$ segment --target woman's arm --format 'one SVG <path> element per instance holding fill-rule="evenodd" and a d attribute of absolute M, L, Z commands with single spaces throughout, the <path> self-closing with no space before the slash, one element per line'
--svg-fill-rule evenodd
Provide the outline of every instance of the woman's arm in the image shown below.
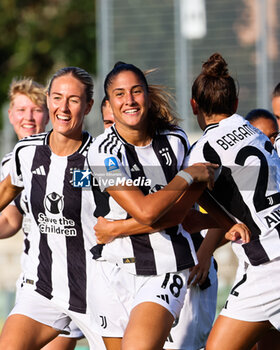
<path fill-rule="evenodd" d="M 16 234 L 20 229 L 22 225 L 22 221 L 23 217 L 15 205 L 9 205 L 1 212 L 0 219 L 0 239 L 8 238 Z"/>
<path fill-rule="evenodd" d="M 138 222 L 145 225 L 151 225 L 164 215 L 184 193 L 188 189 L 188 193 L 185 205 L 186 205 L 185 212 L 189 210 L 201 195 L 204 189 L 206 183 L 211 189 L 214 183 L 214 170 L 219 166 L 209 163 L 201 163 L 199 164 L 195 164 L 185 169 L 186 173 L 190 174 L 194 181 L 205 183 L 198 187 L 189 185 L 188 181 L 178 175 L 175 176 L 171 182 L 162 189 L 154 193 L 145 196 L 137 187 L 124 185 L 125 186 L 112 186 L 107 188 L 108 193 L 115 199 L 117 203 L 131 215 Z"/>
<path fill-rule="evenodd" d="M 10 175 L 8 175 L 4 180 L 0 182 L 0 212 L 2 212 L 11 201 L 15 199 L 17 195 L 21 192 L 23 188 L 12 185 Z"/>

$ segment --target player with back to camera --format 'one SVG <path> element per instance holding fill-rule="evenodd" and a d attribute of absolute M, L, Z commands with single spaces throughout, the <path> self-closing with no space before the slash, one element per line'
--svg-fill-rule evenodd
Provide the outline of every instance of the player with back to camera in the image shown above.
<path fill-rule="evenodd" d="M 246 115 L 245 119 L 249 121 L 252 125 L 259 129 L 269 138 L 271 142 L 276 149 L 276 139 L 279 133 L 279 129 L 276 117 L 272 113 L 265 109 L 253 109 Z M 278 350 L 280 347 L 280 333 L 277 331 L 272 329 L 264 336 L 262 338 L 258 343 L 255 349 L 260 350 Z"/>
<path fill-rule="evenodd" d="M 204 190 L 206 181 L 212 182 L 215 166 L 210 163 L 197 164 L 192 168 L 185 169 L 184 162 L 189 146 L 187 138 L 182 129 L 177 126 L 177 122 L 166 99 L 156 93 L 152 92 L 142 71 L 134 65 L 119 62 L 105 78 L 104 89 L 113 111 L 115 124 L 98 137 L 92 145 L 88 153 L 89 162 L 97 183 L 101 190 L 100 194 L 103 201 L 101 216 L 111 220 L 127 219 L 128 214 L 145 227 L 153 228 L 155 232 L 151 235 L 130 231 L 130 236 L 121 236 L 105 245 L 93 247 L 92 252 L 100 269 L 95 281 L 97 288 L 92 290 L 91 309 L 96 311 L 96 323 L 100 324 L 100 332 L 108 349 L 161 349 L 169 333 L 174 320 L 179 314 L 185 298 L 190 267 L 196 265 L 196 257 L 194 247 L 189 235 L 180 225 L 163 230 L 171 220 L 169 216 L 178 223 L 182 222 L 185 215 Z M 192 184 L 193 180 L 203 184 Z M 114 265 L 113 273 L 110 264 Z"/>
<path fill-rule="evenodd" d="M 188 164 L 199 161 L 211 161 L 220 164 L 220 173 L 211 192 L 212 196 L 231 214 L 237 219 L 245 223 L 251 231 L 251 240 L 247 243 L 236 241 L 231 244 L 239 260 L 239 264 L 243 264 L 242 279 L 236 280 L 226 303 L 211 331 L 206 346 L 207 350 L 223 350 L 250 349 L 272 326 L 280 330 L 280 306 L 279 297 L 280 281 L 278 277 L 280 272 L 280 255 L 279 219 L 276 214 L 280 208 L 280 183 L 279 172 L 280 160 L 267 137 L 242 117 L 236 114 L 238 99 L 234 80 L 228 73 L 227 64 L 221 55 L 216 52 L 203 64 L 201 72 L 193 83 L 191 105 L 199 125 L 204 133 L 192 149 L 188 160 Z"/>
<path fill-rule="evenodd" d="M 50 82 L 47 95 L 47 104 L 53 129 L 49 132 L 35 135 L 20 140 L 15 147 L 11 159 L 10 174 L 0 183 L 0 209 L 3 210 L 23 189 L 26 197 L 31 223 L 28 237 L 30 242 L 28 263 L 24 269 L 24 277 L 17 298 L 17 303 L 5 322 L 0 339 L 0 349 L 23 349 L 40 349 L 61 333 L 69 334 L 71 319 L 76 323 L 86 336 L 91 349 L 103 349 L 104 345 L 100 337 L 95 334 L 88 312 L 87 301 L 88 288 L 87 275 L 91 273 L 94 264 L 88 251 L 95 242 L 92 228 L 96 221 L 92 215 L 96 207 L 91 187 L 88 191 L 73 187 L 73 173 L 75 169 L 83 169 L 86 164 L 86 154 L 92 138 L 87 132 L 83 132 L 84 117 L 90 112 L 93 102 L 93 82 L 89 74 L 82 69 L 75 67 L 65 67 L 56 72 Z"/>
<path fill-rule="evenodd" d="M 14 79 L 11 84 L 9 90 L 9 95 L 10 104 L 8 112 L 9 119 L 19 140 L 28 136 L 44 132 L 49 119 L 46 99 L 45 88 L 30 78 L 24 78 L 22 79 Z M 24 276 L 25 267 L 28 263 L 30 251 L 30 241 L 28 236 L 30 228 L 30 219 L 26 202 L 24 191 L 7 207 L 2 211 L 0 218 L 0 239 L 13 236 L 22 228 L 24 236 L 24 247 L 21 257 L 21 265 L 22 271 L 17 283 L 17 287 L 20 291 L 22 280 Z M 78 338 L 84 337 L 81 332 L 72 322 L 71 327 L 71 332 L 69 336 L 59 336 L 43 348 L 44 350 L 59 349 L 69 350 L 74 349 Z M 1 163 L 1 181 L 8 175 L 10 162 L 12 153 L 8 153 L 4 157 Z"/>

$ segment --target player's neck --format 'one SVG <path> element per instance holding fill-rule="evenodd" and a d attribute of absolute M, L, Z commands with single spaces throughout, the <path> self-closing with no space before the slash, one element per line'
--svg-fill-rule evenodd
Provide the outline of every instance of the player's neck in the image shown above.
<path fill-rule="evenodd" d="M 50 149 L 51 148 L 52 152 L 59 156 L 68 156 L 74 153 L 80 148 L 82 141 L 82 134 L 78 137 L 73 138 L 64 136 L 64 135 L 52 132 L 50 135 L 49 144 Z"/>
<path fill-rule="evenodd" d="M 117 130 L 121 137 L 127 142 L 135 146 L 142 147 L 147 145 L 150 144 L 151 140 L 151 136 L 147 133 L 147 130 L 132 129 L 123 128 L 120 124 L 117 128 Z"/>
<path fill-rule="evenodd" d="M 212 114 L 212 115 L 208 117 L 207 115 L 205 118 L 205 122 L 206 126 L 211 124 L 215 124 L 218 123 L 224 119 L 228 118 L 230 116 L 226 114 Z"/>

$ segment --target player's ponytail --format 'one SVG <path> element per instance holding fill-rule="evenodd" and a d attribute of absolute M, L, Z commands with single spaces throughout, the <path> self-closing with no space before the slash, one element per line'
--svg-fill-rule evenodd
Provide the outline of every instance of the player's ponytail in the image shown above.
<path fill-rule="evenodd" d="M 207 115 L 209 116 L 213 114 L 224 114 L 229 116 L 236 112 L 237 91 L 234 79 L 229 74 L 226 61 L 224 59 L 219 53 L 215 53 L 210 56 L 208 60 L 203 64 L 201 73 L 199 75 L 195 80 L 192 87 L 192 97 L 196 102 L 201 110 Z"/>

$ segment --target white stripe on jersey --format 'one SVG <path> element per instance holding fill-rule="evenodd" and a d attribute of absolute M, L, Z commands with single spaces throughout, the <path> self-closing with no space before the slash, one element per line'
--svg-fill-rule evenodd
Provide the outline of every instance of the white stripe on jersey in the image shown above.
<path fill-rule="evenodd" d="M 134 180 L 144 179 L 149 181 L 140 181 L 139 186 L 144 194 L 156 191 L 169 183 L 179 170 L 185 167 L 184 163 L 189 146 L 187 137 L 181 129 L 174 131 L 165 131 L 155 136 L 151 144 L 144 147 L 137 147 L 127 143 L 119 136 L 114 126 L 108 129 L 94 141 L 88 153 L 89 163 L 94 174 L 105 173 L 104 182 L 110 173 L 106 169 L 105 163 L 111 160 L 121 172 L 121 176 Z M 182 225 L 149 235 L 148 234 L 136 235 L 117 239 L 103 247 L 97 246 L 92 251 L 95 259 L 99 258 L 102 249 L 102 258 L 120 265 L 127 269 L 130 273 L 141 275 L 154 275 L 181 270 L 193 266 L 196 262 L 196 254 L 189 233 L 183 230 Z M 127 213 L 105 192 L 100 192 L 100 196 L 96 206 L 101 208 L 100 215 L 113 220 L 126 219 Z M 97 176 L 97 184 L 102 190 L 107 187 L 105 183 L 100 183 Z"/>
<path fill-rule="evenodd" d="M 239 258 L 255 265 L 261 264 L 280 256 L 280 160 L 268 138 L 239 115 L 236 114 L 214 125 L 210 125 L 205 129 L 204 134 L 196 143 L 191 150 L 188 161 L 190 166 L 192 163 L 209 161 L 223 165 L 221 171 L 211 194 L 237 219 L 245 223 L 252 232 L 251 242 L 242 245 L 240 241 L 232 244 L 234 250 Z"/>
<path fill-rule="evenodd" d="M 52 153 L 48 145 L 49 133 L 43 134 L 29 137 L 18 142 L 13 151 L 11 176 L 12 182 L 18 186 L 24 186 L 31 211 L 32 224 L 30 233 L 32 245 L 29 253 L 30 257 L 28 266 L 25 271 L 25 278 L 34 281 L 34 286 L 37 292 L 50 299 L 54 299 L 63 306 L 73 311 L 85 313 L 87 309 L 87 276 L 90 272 L 92 258 L 89 250 L 95 243 L 95 237 L 91 228 L 97 223 L 93 213 L 95 209 L 94 194 L 91 189 L 73 188 L 73 169 L 85 169 L 87 151 L 92 139 L 88 133 L 84 133 L 82 145 L 78 151 L 68 157 L 61 157 Z"/>

